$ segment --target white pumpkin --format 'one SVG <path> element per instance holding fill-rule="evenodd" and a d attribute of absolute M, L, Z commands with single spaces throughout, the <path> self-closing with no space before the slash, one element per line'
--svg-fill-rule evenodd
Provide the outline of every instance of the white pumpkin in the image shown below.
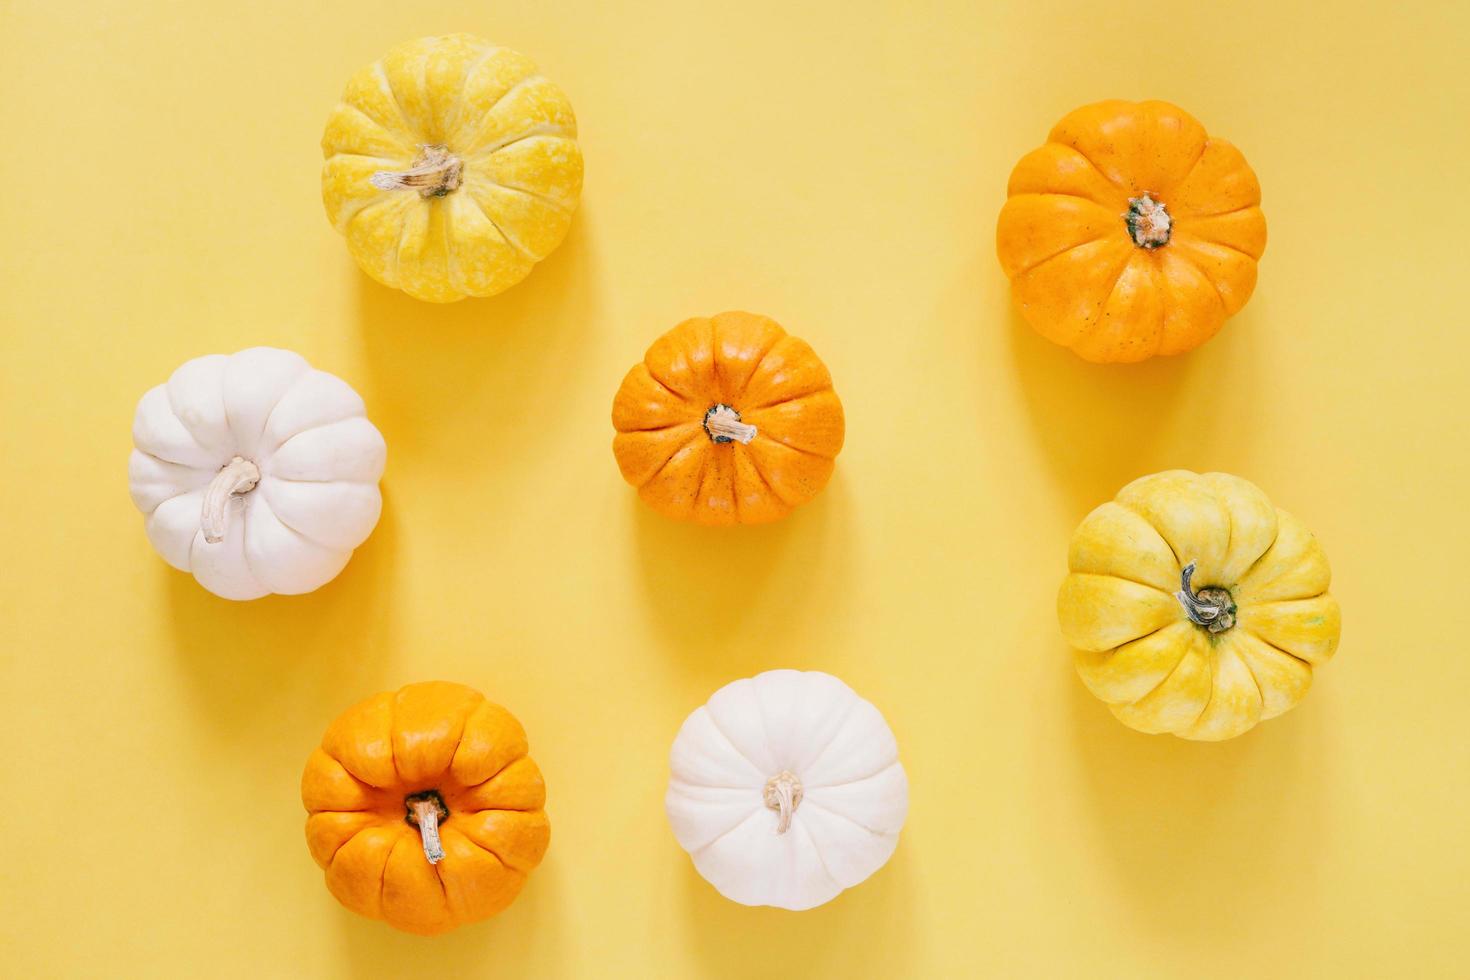
<path fill-rule="evenodd" d="M 295 352 L 255 347 L 232 355 L 210 355 L 189 361 L 141 398 L 135 415 L 129 477 L 132 500 L 144 514 L 147 537 L 167 563 L 192 575 L 208 590 L 227 599 L 253 599 L 272 593 L 298 594 L 313 591 L 333 579 L 376 525 L 382 506 L 378 485 L 387 453 L 382 435 L 365 416 L 364 402 L 345 381 L 312 367 Z"/>
<path fill-rule="evenodd" d="M 698 872 L 725 897 L 742 904 L 805 910 L 822 904 L 874 874 L 892 855 L 908 810 L 908 786 L 894 735 L 878 710 L 838 679 L 825 673 L 776 670 L 728 684 L 688 717 L 673 743 L 666 809 L 676 839 L 691 856 Z"/>

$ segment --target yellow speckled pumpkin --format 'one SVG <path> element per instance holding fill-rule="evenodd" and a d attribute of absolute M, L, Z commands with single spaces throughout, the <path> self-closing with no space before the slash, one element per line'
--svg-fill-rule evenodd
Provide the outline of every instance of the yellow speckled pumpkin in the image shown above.
<path fill-rule="evenodd" d="M 1177 106 L 1157 101 L 1136 103 L 1114 100 L 1081 107 L 1057 122 L 1045 144 L 1023 157 L 1012 173 L 997 230 L 998 254 L 1020 311 L 1034 330 L 1092 362 L 1127 362 L 1188 351 L 1207 341 L 1251 297 L 1267 238 L 1259 182 L 1240 151 L 1225 140 L 1209 136 L 1201 124 Z"/>
<path fill-rule="evenodd" d="M 1338 603 L 1328 592 L 1331 572 L 1320 545 L 1300 521 L 1275 507 L 1255 485 L 1228 474 L 1169 471 L 1136 480 L 1087 516 L 1072 537 L 1068 575 L 1059 593 L 1058 611 L 1063 633 L 1077 649 L 1076 666 L 1085 684 L 1128 726 L 1148 733 L 1172 733 L 1188 739 L 1219 740 L 1233 737 L 1295 706 L 1305 696 L 1316 668 L 1333 656 L 1338 644 L 1341 621 Z"/>
<path fill-rule="evenodd" d="M 565 238 L 580 195 L 583 168 L 572 107 L 560 89 L 541 75 L 527 57 L 468 35 L 458 34 L 406 42 L 354 75 L 328 121 L 322 142 L 326 161 L 322 174 L 323 201 L 330 221 L 346 238 L 352 255 L 368 276 L 420 299 L 439 302 L 496 294 L 518 283 Z"/>

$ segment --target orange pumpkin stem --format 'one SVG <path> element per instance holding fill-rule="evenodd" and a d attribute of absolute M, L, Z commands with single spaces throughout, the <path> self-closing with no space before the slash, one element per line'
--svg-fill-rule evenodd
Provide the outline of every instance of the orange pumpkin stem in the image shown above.
<path fill-rule="evenodd" d="M 213 544 L 222 541 L 225 535 L 229 502 L 233 497 L 242 496 L 255 488 L 262 476 L 256 464 L 237 455 L 219 471 L 206 490 L 201 511 L 201 525 L 206 542 Z"/>
<path fill-rule="evenodd" d="M 706 431 L 712 441 L 716 443 L 725 443 L 736 441 L 748 445 L 757 435 L 757 427 L 742 422 L 740 414 L 731 406 L 718 403 L 707 411 L 703 424 Z"/>
<path fill-rule="evenodd" d="M 763 801 L 766 807 L 778 812 L 779 816 L 776 833 L 783 836 L 789 829 L 792 817 L 804 796 L 804 788 L 799 779 L 788 770 L 783 770 L 767 782 L 763 791 Z"/>
<path fill-rule="evenodd" d="M 439 825 L 442 819 L 448 818 L 448 810 L 435 790 L 406 797 L 405 802 L 408 812 L 407 820 L 418 828 L 421 836 L 423 850 L 426 858 L 432 866 L 445 858 L 439 831 Z"/>
<path fill-rule="evenodd" d="M 420 147 L 420 151 L 411 168 L 401 171 L 377 171 L 368 179 L 372 185 L 381 190 L 416 189 L 422 197 L 427 198 L 446 195 L 460 186 L 463 175 L 463 163 L 444 146 L 427 144 Z"/>

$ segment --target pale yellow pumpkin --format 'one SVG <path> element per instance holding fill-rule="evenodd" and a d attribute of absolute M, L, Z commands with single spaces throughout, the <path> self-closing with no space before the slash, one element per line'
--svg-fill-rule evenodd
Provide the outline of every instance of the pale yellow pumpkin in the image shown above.
<path fill-rule="evenodd" d="M 370 277 L 420 299 L 441 302 L 496 294 L 518 283 L 565 239 L 580 196 L 583 168 L 572 107 L 564 94 L 524 56 L 463 33 L 406 42 L 354 75 L 329 119 L 323 138 L 322 194 L 329 220 L 345 235 L 353 258 Z"/>
<path fill-rule="evenodd" d="M 1077 649 L 1075 664 L 1084 683 L 1124 724 L 1141 731 L 1204 740 L 1228 739 L 1292 708 L 1305 696 L 1316 668 L 1332 657 L 1338 645 L 1341 621 L 1338 603 L 1328 592 L 1331 571 L 1319 543 L 1300 521 L 1275 507 L 1255 485 L 1229 474 L 1168 471 L 1136 480 L 1087 516 L 1072 537 L 1068 574 L 1057 600 L 1062 632 Z"/>

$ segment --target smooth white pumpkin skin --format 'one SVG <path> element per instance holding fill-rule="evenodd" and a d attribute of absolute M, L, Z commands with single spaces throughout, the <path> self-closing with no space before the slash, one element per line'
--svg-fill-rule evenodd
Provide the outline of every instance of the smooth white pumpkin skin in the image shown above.
<path fill-rule="evenodd" d="M 691 856 L 698 872 L 726 897 L 744 905 L 764 905 L 797 911 L 819 906 L 872 875 L 891 858 L 908 811 L 908 786 L 894 735 L 878 710 L 838 679 L 825 673 L 775 670 L 726 685 L 686 719 L 673 743 L 666 809 L 676 839 Z M 804 794 L 785 834 L 777 833 L 779 814 L 763 802 L 767 781 L 785 770 L 799 778 Z"/>
<path fill-rule="evenodd" d="M 298 594 L 312 591 L 332 580 L 375 527 L 381 511 L 380 481 L 387 451 L 380 432 L 367 420 L 363 399 L 341 378 L 312 368 L 299 354 L 271 348 L 253 348 L 231 355 L 208 355 L 187 362 L 140 400 L 133 424 L 134 449 L 129 462 L 130 494 L 145 518 L 147 537 L 167 563 L 194 576 L 204 588 L 227 599 L 247 600 L 273 593 Z M 255 463 L 261 474 L 256 488 L 229 501 L 224 539 L 207 543 L 200 522 L 205 493 L 213 478 L 237 455 Z"/>

